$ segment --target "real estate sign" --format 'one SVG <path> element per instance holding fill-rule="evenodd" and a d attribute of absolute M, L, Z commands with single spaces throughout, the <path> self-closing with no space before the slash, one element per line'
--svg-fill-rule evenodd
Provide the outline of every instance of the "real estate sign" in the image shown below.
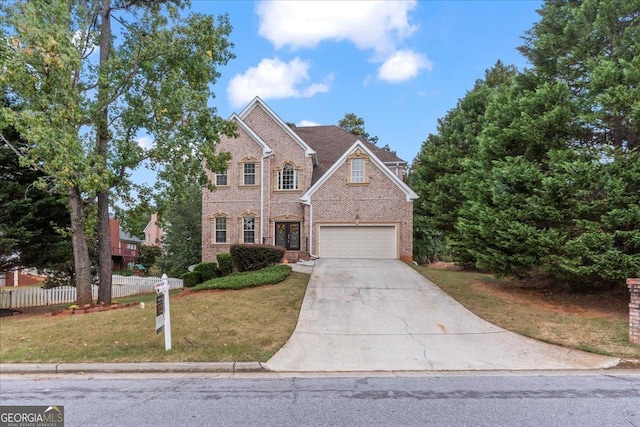
<path fill-rule="evenodd" d="M 162 278 L 163 280 L 155 284 L 155 288 L 157 293 L 156 300 L 156 334 L 164 330 L 165 342 L 165 350 L 171 350 L 171 337 L 170 314 L 169 286 L 166 274 L 163 274 Z"/>
<path fill-rule="evenodd" d="M 164 330 L 164 323 L 165 325 L 164 316 L 164 293 L 158 293 L 156 296 L 156 333 L 158 334 Z"/>

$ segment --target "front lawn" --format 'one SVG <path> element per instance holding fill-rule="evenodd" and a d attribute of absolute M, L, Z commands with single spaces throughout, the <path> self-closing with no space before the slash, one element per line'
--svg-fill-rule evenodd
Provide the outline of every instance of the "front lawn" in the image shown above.
<path fill-rule="evenodd" d="M 295 328 L 309 275 L 294 272 L 275 286 L 262 286 L 239 290 L 214 290 L 195 292 L 188 290 L 171 294 L 172 351 L 165 351 L 163 334 L 155 334 L 155 294 L 150 294 L 119 299 L 120 302 L 135 300 L 145 302 L 144 310 L 137 307 L 87 314 L 65 314 L 45 317 L 41 311 L 31 315 L 26 308 L 21 314 L 0 318 L 0 363 L 36 362 L 73 362 L 222 361 L 266 361 L 285 343 Z M 271 277 L 270 273 L 256 275 L 260 277 Z"/>
<path fill-rule="evenodd" d="M 414 268 L 471 311 L 480 317 L 505 329 L 543 341 L 563 346 L 621 358 L 640 358 L 640 345 L 631 344 L 628 339 L 628 310 L 629 296 L 623 288 L 595 294 L 576 294 L 533 279 L 526 281 L 517 281 L 509 278 L 497 279 L 492 275 L 483 273 L 414 266 Z"/>

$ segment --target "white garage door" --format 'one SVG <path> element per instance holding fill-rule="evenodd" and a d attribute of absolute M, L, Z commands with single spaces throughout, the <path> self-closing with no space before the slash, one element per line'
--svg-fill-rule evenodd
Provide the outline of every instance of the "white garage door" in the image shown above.
<path fill-rule="evenodd" d="M 396 226 L 382 226 L 350 225 L 340 226 L 332 225 L 330 226 L 320 226 L 319 231 L 319 256 L 327 258 L 397 258 L 397 251 Z"/>

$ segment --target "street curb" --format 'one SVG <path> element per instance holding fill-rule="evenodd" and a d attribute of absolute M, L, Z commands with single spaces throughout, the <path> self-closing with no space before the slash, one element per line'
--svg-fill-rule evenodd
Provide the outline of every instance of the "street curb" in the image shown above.
<path fill-rule="evenodd" d="M 213 363 L 191 362 L 149 362 L 147 363 L 66 363 L 56 364 L 52 363 L 38 364 L 0 364 L 0 374 L 31 374 L 36 373 L 59 374 L 82 373 L 179 373 L 194 372 L 223 373 L 246 372 L 271 372 L 266 366 L 259 362 L 217 362 Z"/>

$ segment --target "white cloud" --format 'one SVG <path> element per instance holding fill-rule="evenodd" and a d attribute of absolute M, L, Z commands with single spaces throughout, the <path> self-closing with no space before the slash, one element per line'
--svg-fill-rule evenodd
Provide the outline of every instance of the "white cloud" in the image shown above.
<path fill-rule="evenodd" d="M 381 54 L 387 54 L 395 49 L 396 44 L 414 33 L 417 27 L 409 23 L 408 13 L 417 6 L 417 1 L 410 1 L 337 1 L 333 2 L 319 1 L 263 1 L 258 4 L 256 11 L 260 18 L 259 34 L 273 43 L 276 48 L 288 46 L 293 49 L 314 47 L 324 40 L 342 41 L 347 40 L 353 43 L 361 50 L 372 49 Z"/>
<path fill-rule="evenodd" d="M 408 80 L 417 76 L 420 70 L 425 69 L 432 71 L 433 64 L 426 56 L 407 49 L 396 52 L 384 62 L 378 71 L 378 78 L 389 83 L 396 83 Z"/>
<path fill-rule="evenodd" d="M 146 150 L 152 148 L 155 144 L 155 142 L 150 136 L 146 135 L 141 137 L 136 140 L 137 144 L 142 148 Z"/>
<path fill-rule="evenodd" d="M 304 119 L 297 123 L 296 126 L 301 127 L 319 126 L 322 124 L 316 122 Z"/>
<path fill-rule="evenodd" d="M 318 93 L 328 92 L 329 90 L 328 86 L 329 85 L 316 83 L 317 84 L 313 84 L 306 88 L 302 91 L 302 96 L 306 98 L 311 97 Z"/>
<path fill-rule="evenodd" d="M 255 67 L 251 67 L 243 74 L 238 74 L 231 79 L 227 89 L 227 94 L 233 108 L 237 108 L 251 101 L 255 96 L 259 96 L 263 99 L 277 99 L 295 97 L 311 97 L 318 93 L 330 91 L 328 83 L 316 83 L 305 85 L 309 78 L 308 71 L 310 66 L 309 62 L 296 58 L 287 63 L 277 59 L 269 59 L 265 58 Z M 327 82 L 331 81 L 332 77 L 328 76 Z"/>

